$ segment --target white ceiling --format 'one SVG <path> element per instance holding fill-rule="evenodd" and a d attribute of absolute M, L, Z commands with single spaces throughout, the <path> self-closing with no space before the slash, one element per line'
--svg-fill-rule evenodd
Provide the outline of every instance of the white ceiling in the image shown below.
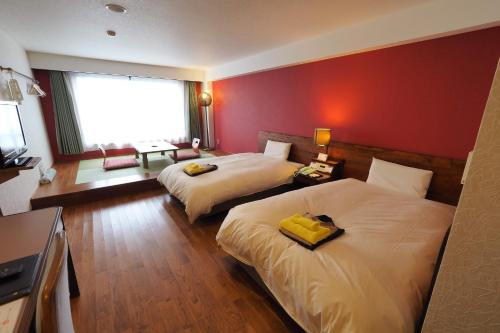
<path fill-rule="evenodd" d="M 32 51 L 158 65 L 197 68 L 209 68 L 296 41 L 327 33 L 340 28 L 421 4 L 426 0 L 358 0 L 354 1 L 340 0 L 113 0 L 0 0 L 0 28 L 6 31 L 26 49 Z M 110 1 L 123 5 L 129 10 L 126 14 L 118 14 L 107 11 L 103 6 Z M 109 38 L 105 33 L 107 29 L 117 30 L 117 37 Z"/>

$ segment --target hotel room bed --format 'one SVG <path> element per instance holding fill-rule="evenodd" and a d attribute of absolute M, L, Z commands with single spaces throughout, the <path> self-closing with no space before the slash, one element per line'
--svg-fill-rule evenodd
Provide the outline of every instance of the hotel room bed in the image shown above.
<path fill-rule="evenodd" d="M 179 163 L 171 165 L 164 169 L 158 177 L 158 181 L 166 187 L 169 193 L 181 201 L 185 206 L 185 210 L 189 220 L 192 224 L 200 216 L 210 213 L 215 205 L 220 204 L 229 200 L 271 189 L 293 182 L 294 172 L 300 168 L 302 164 L 266 156 L 260 153 L 242 153 L 232 155 L 203 159 L 203 163 L 218 165 L 218 169 L 212 172 L 193 177 L 186 175 L 183 171 L 184 166 L 190 162 Z"/>
<path fill-rule="evenodd" d="M 403 194 L 353 179 L 339 181 L 311 187 L 250 203 L 233 208 L 225 219 L 217 235 L 217 242 L 228 253 L 243 263 L 253 267 L 270 291 L 290 316 L 308 332 L 413 332 L 429 289 L 440 247 L 447 230 L 452 223 L 455 207 L 440 203 Z M 311 251 L 304 248 L 278 232 L 279 221 L 294 214 L 307 212 L 317 215 L 325 214 L 332 217 L 337 225 L 346 230 L 345 234 Z"/>

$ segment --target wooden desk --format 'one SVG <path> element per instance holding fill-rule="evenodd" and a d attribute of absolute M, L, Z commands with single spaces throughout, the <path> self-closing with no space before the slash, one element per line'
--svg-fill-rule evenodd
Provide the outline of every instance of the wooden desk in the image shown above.
<path fill-rule="evenodd" d="M 36 274 L 33 290 L 29 295 L 19 299 L 0 306 L 0 309 L 13 308 L 16 313 L 13 317 L 15 322 L 13 332 L 28 332 L 35 313 L 39 290 L 44 271 L 48 265 L 48 253 L 54 236 L 58 228 L 64 228 L 62 217 L 62 207 L 53 207 L 4 217 L 0 217 L 0 263 L 3 263 L 34 254 L 41 253 L 41 259 L 39 267 Z M 79 291 L 70 251 L 68 247 L 68 274 L 70 293 L 71 297 L 79 296 Z M 0 316 L 5 315 L 0 310 Z"/>
<path fill-rule="evenodd" d="M 138 158 L 141 153 L 143 161 L 143 166 L 146 170 L 149 166 L 147 154 L 150 153 L 161 152 L 162 155 L 165 155 L 165 152 L 169 151 L 173 151 L 173 157 L 174 163 L 177 163 L 177 153 L 178 147 L 167 142 L 160 141 L 160 142 L 141 143 L 137 143 L 133 145 L 136 152 L 136 158 Z"/>

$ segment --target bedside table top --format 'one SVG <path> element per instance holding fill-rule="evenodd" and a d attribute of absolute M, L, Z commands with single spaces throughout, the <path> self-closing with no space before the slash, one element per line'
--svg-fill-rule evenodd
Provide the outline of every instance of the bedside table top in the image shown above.
<path fill-rule="evenodd" d="M 326 183 L 334 180 L 333 176 L 327 175 L 321 177 L 315 178 L 300 174 L 297 174 L 294 178 L 294 182 L 296 182 L 307 185 L 314 185 Z"/>
<path fill-rule="evenodd" d="M 331 174 L 319 171 L 313 172 L 322 176 L 314 178 L 299 173 L 294 176 L 294 183 L 305 186 L 317 185 L 337 180 L 341 179 L 343 174 L 343 170 L 344 160 L 327 160 L 327 162 L 320 161 L 312 158 L 312 162 L 316 163 L 320 163 L 327 164 L 333 166 L 333 170 Z"/>

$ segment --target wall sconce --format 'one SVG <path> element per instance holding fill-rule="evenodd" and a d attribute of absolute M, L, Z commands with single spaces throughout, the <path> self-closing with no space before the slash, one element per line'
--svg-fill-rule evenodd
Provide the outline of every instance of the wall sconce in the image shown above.
<path fill-rule="evenodd" d="M 22 104 L 23 99 L 24 99 L 18 83 L 17 80 L 12 77 L 12 71 L 11 74 L 11 79 L 8 80 L 7 84 L 10 95 L 11 100 L 16 101 L 18 104 Z"/>
<path fill-rule="evenodd" d="M 28 94 L 40 97 L 45 97 L 46 95 L 46 94 L 37 83 L 32 83 L 28 90 Z"/>
<path fill-rule="evenodd" d="M 4 67 L 0 66 L 0 72 L 6 72 L 10 73 L 11 78 L 7 82 L 7 86 L 11 101 L 7 102 L 15 102 L 20 105 L 24 99 L 23 95 L 18 82 L 12 75 L 15 74 L 23 77 L 30 81 L 27 90 L 27 94 L 41 97 L 45 97 L 46 93 L 42 90 L 38 83 L 38 81 L 9 67 Z"/>

